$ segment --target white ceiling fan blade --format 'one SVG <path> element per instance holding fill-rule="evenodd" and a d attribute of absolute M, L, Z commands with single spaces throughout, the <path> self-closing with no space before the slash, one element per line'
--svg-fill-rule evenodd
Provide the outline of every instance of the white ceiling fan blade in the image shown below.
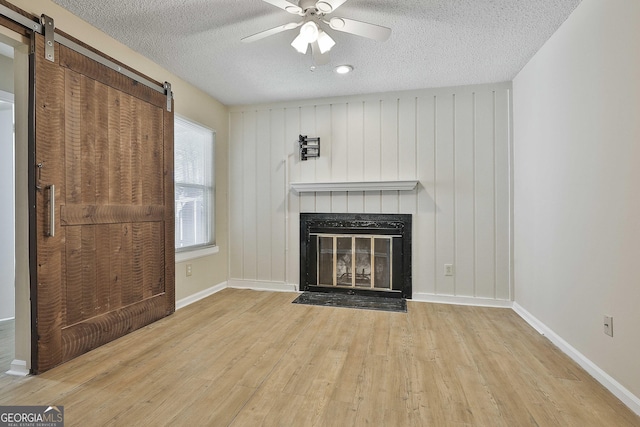
<path fill-rule="evenodd" d="M 321 12 L 326 14 L 334 11 L 340 6 L 348 0 L 319 0 L 316 4 L 316 9 Z"/>
<path fill-rule="evenodd" d="M 328 23 L 330 27 L 334 30 L 352 34 L 379 41 L 384 41 L 388 39 L 391 33 L 391 29 L 386 27 L 350 19 L 334 17 Z"/>
<path fill-rule="evenodd" d="M 242 42 L 248 43 L 256 41 L 267 37 L 284 31 L 293 29 L 299 27 L 303 22 L 298 23 L 290 23 L 280 26 L 269 29 L 241 39 Z"/>
<path fill-rule="evenodd" d="M 328 51 L 326 53 L 322 54 L 319 47 L 317 41 L 312 43 L 311 43 L 313 58 L 316 65 L 324 65 L 330 62 L 330 57 Z"/>
<path fill-rule="evenodd" d="M 290 13 L 295 14 L 302 14 L 302 9 L 297 5 L 290 2 L 286 0 L 262 0 L 265 2 L 282 9 Z"/>

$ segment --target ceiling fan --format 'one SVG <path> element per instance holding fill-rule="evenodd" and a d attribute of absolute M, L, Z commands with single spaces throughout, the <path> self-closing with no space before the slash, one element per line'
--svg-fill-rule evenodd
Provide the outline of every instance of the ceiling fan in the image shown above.
<path fill-rule="evenodd" d="M 244 38 L 240 41 L 247 43 L 253 42 L 284 31 L 300 28 L 298 35 L 291 44 L 299 53 L 306 54 L 310 44 L 315 63 L 320 66 L 329 62 L 329 50 L 335 45 L 335 41 L 323 30 L 324 24 L 333 30 L 356 35 L 382 42 L 390 37 L 391 29 L 382 26 L 345 18 L 333 17 L 327 20 L 325 16 L 333 12 L 348 0 L 298 0 L 298 5 L 286 0 L 262 0 L 265 2 L 280 8 L 292 14 L 304 17 L 300 22 L 293 22 L 263 31 Z"/>

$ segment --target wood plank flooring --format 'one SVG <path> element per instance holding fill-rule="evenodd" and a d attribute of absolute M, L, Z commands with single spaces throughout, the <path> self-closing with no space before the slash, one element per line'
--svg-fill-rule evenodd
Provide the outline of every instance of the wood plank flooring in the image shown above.
<path fill-rule="evenodd" d="M 10 369 L 10 366 L 14 358 L 15 340 L 15 320 L 6 320 L 0 322 L 0 373 L 3 373 Z"/>
<path fill-rule="evenodd" d="M 19 378 L 0 375 L 0 405 L 64 405 L 67 426 L 354 426 L 640 426 L 640 418 L 510 310 L 408 302 L 407 314 L 290 304 L 297 294 L 228 289 L 180 310 L 170 316 L 36 377 Z"/>

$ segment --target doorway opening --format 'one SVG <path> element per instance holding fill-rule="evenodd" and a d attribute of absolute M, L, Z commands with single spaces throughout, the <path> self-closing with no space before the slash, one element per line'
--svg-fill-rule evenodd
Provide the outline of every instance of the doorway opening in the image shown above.
<path fill-rule="evenodd" d="M 28 165 L 29 58 L 29 39 L 0 25 L 0 201 L 0 219 L 3 225 L 0 230 L 0 321 L 0 374 L 27 375 L 30 369 L 31 345 L 31 320 L 29 266 L 29 238 Z"/>
<path fill-rule="evenodd" d="M 13 65 L 14 51 L 13 47 L 0 42 L 0 201 L 0 221 L 3 225 L 0 229 L 0 270 L 2 274 L 0 282 L 0 373 L 10 370 L 11 364 L 15 357 L 15 203 L 15 151 L 14 76 Z"/>

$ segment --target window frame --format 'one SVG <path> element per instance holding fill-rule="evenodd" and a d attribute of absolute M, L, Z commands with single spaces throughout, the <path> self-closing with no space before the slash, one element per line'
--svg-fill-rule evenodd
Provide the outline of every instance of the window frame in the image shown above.
<path fill-rule="evenodd" d="M 207 243 L 203 244 L 198 244 L 181 247 L 177 247 L 179 234 L 177 228 L 174 230 L 176 238 L 174 246 L 176 262 L 179 262 L 212 254 L 219 251 L 216 242 L 215 212 L 216 206 L 215 156 L 216 140 L 217 132 L 211 128 L 186 117 L 174 113 L 174 151 L 177 144 L 175 128 L 179 125 L 196 131 L 210 133 L 211 141 L 211 165 L 210 186 L 188 182 L 178 182 L 174 175 L 174 191 L 176 195 L 178 187 L 184 188 L 203 189 L 208 193 L 207 202 L 209 233 L 209 238 Z M 174 206 L 177 201 L 174 194 Z M 176 221 L 178 216 L 176 211 Z"/>

